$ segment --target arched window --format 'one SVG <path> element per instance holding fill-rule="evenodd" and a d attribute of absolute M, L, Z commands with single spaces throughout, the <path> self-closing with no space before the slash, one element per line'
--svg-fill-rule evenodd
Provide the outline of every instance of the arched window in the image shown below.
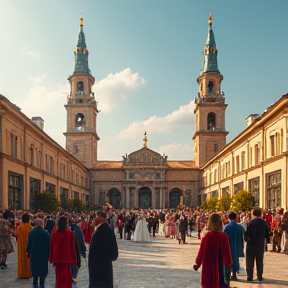
<path fill-rule="evenodd" d="M 209 81 L 208 86 L 208 94 L 214 93 L 213 92 L 213 82 L 211 81 Z"/>
<path fill-rule="evenodd" d="M 83 81 L 79 81 L 77 84 L 77 95 L 83 95 L 84 91 L 84 85 Z"/>
<path fill-rule="evenodd" d="M 216 117 L 215 113 L 211 112 L 209 114 L 208 112 L 207 121 L 207 130 L 215 130 L 216 124 Z"/>
<path fill-rule="evenodd" d="M 76 116 L 75 121 L 76 130 L 78 131 L 79 129 L 79 132 L 84 125 L 85 123 L 84 115 L 82 113 L 78 113 Z"/>

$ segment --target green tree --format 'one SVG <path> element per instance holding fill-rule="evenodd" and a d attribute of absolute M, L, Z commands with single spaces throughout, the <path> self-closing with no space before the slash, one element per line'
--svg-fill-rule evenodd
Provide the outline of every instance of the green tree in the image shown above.
<path fill-rule="evenodd" d="M 230 194 L 229 194 L 222 196 L 219 200 L 219 211 L 229 211 L 231 208 L 231 204 L 233 199 L 231 198 Z"/>
<path fill-rule="evenodd" d="M 212 212 L 214 212 L 218 210 L 219 200 L 217 197 L 212 197 L 208 198 L 202 203 L 200 208 L 205 211 Z"/>
<path fill-rule="evenodd" d="M 35 210 L 39 210 L 39 209 L 47 213 L 51 213 L 58 210 L 59 205 L 59 201 L 57 199 L 54 194 L 53 194 L 48 191 L 44 191 L 35 196 L 34 208 Z"/>
<path fill-rule="evenodd" d="M 246 190 L 242 189 L 243 190 L 239 190 L 233 198 L 232 205 L 232 209 L 235 211 L 249 211 L 253 208 L 255 201 L 254 203 L 254 198 L 253 193 L 250 192 Z"/>
<path fill-rule="evenodd" d="M 72 211 L 73 209 L 73 199 L 65 198 L 65 197 L 61 199 L 60 204 L 61 208 L 63 208 L 65 210 Z"/>

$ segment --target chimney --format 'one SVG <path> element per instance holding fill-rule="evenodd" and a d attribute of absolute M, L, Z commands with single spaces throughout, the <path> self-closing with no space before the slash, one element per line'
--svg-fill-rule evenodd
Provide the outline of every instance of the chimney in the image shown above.
<path fill-rule="evenodd" d="M 32 122 L 38 126 L 39 128 L 43 130 L 44 126 L 44 120 L 39 116 L 35 116 L 37 117 L 32 117 Z"/>
<path fill-rule="evenodd" d="M 247 115 L 246 122 L 247 127 L 251 125 L 255 120 L 256 119 L 261 115 L 259 114 L 250 114 L 248 117 Z"/>

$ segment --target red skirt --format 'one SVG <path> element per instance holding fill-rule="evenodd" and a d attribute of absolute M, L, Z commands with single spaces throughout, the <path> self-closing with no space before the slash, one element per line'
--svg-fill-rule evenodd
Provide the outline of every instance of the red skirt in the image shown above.
<path fill-rule="evenodd" d="M 69 263 L 56 263 L 55 268 L 56 279 L 56 283 L 55 288 L 72 288 L 72 279 L 71 264 Z"/>

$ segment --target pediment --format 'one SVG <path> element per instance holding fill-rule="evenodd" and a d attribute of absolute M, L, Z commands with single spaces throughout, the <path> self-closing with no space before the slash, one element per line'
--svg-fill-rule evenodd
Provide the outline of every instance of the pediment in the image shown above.
<path fill-rule="evenodd" d="M 123 165 L 149 165 L 153 166 L 157 165 L 161 166 L 163 165 L 167 165 L 167 156 L 163 156 L 156 152 L 146 147 L 144 147 L 139 150 L 135 151 L 131 153 L 128 156 L 124 157 L 123 155 Z"/>

